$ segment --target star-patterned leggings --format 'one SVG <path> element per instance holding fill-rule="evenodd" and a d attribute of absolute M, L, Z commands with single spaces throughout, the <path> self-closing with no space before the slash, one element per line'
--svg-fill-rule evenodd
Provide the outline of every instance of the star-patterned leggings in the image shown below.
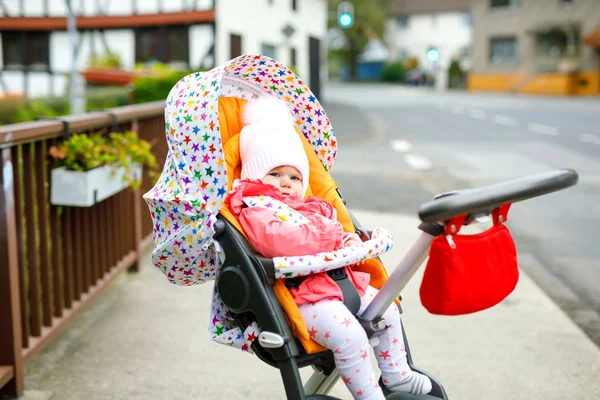
<path fill-rule="evenodd" d="M 333 351 L 335 363 L 342 379 L 355 399 L 385 399 L 374 373 L 370 355 L 370 344 L 364 330 L 356 319 L 341 301 L 335 300 L 325 300 L 312 304 L 303 304 L 299 308 L 311 336 L 316 342 Z M 374 348 L 378 364 L 381 370 L 383 379 L 386 386 L 399 382 L 411 372 L 407 362 L 399 312 L 394 302 L 386 311 L 383 316 L 386 322 L 390 326 L 383 335 L 379 337 L 379 344 Z M 369 286 L 365 294 L 361 299 L 361 306 L 357 315 L 361 315 L 378 291 L 374 288 Z"/>

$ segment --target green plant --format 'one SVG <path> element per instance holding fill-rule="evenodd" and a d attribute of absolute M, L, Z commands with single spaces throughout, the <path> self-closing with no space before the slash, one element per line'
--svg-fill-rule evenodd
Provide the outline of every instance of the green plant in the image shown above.
<path fill-rule="evenodd" d="M 404 67 L 403 62 L 399 61 L 394 61 L 396 62 L 386 63 L 384 66 L 381 73 L 381 80 L 385 82 L 404 82 L 406 74 Z"/>
<path fill-rule="evenodd" d="M 449 88 L 464 88 L 466 84 L 466 74 L 462 69 L 459 61 L 455 59 L 452 60 L 448 69 L 448 84 Z"/>
<path fill-rule="evenodd" d="M 0 99 L 0 125 L 36 120 L 42 117 L 46 117 L 50 118 L 70 114 L 70 105 L 68 97 L 56 97 L 32 99 L 23 98 L 5 99 Z M 105 87 L 101 88 L 88 88 L 85 93 L 86 103 L 86 111 L 93 111 L 122 106 L 129 104 L 129 93 L 127 87 Z"/>
<path fill-rule="evenodd" d="M 141 184 L 141 180 L 136 180 L 133 175 L 132 168 L 134 164 L 143 165 L 149 168 L 149 173 L 151 177 L 155 176 L 158 166 L 156 159 L 152 152 L 152 143 L 140 139 L 135 131 L 128 131 L 122 134 L 120 133 L 110 133 L 110 146 L 120 164 L 125 167 L 126 175 L 126 179 L 133 188 L 137 188 Z"/>
<path fill-rule="evenodd" d="M 151 72 L 155 74 L 162 74 L 167 75 L 172 74 L 176 72 L 169 64 L 155 60 L 153 61 L 136 63 L 135 68 L 136 71 L 142 71 Z"/>
<path fill-rule="evenodd" d="M 122 62 L 120 57 L 117 53 L 107 50 L 106 54 L 102 55 L 92 54 L 90 61 L 90 65 L 97 67 L 122 68 Z"/>
<path fill-rule="evenodd" d="M 151 150 L 152 144 L 138 137 L 137 133 L 132 131 L 121 133 L 111 133 L 107 136 L 99 133 L 88 134 L 74 134 L 60 144 L 49 149 L 50 156 L 59 161 L 57 166 L 64 166 L 67 170 L 86 171 L 105 165 L 112 166 L 123 166 L 125 170 L 125 180 L 135 189 L 141 185 L 141 179 L 135 177 L 133 173 L 133 165 L 138 164 L 149 168 L 149 176 L 156 176 L 157 162 Z"/>
<path fill-rule="evenodd" d="M 186 72 L 180 72 L 176 73 L 172 73 L 164 75 L 138 78 L 133 81 L 133 95 L 135 103 L 142 103 L 159 100 L 165 100 L 173 86 L 182 78 L 189 74 Z"/>
<path fill-rule="evenodd" d="M 410 71 L 414 69 L 418 68 L 419 64 L 419 60 L 417 57 L 411 56 L 404 61 L 404 66 L 406 71 Z"/>

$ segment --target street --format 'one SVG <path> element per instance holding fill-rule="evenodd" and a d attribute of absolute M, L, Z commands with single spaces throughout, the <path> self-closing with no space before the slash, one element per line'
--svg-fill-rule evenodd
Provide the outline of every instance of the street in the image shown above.
<path fill-rule="evenodd" d="M 573 167 L 582 174 L 578 187 L 512 206 L 508 224 L 515 237 L 523 272 L 513 293 L 499 305 L 483 312 L 457 317 L 430 315 L 420 303 L 419 288 L 423 270 L 419 271 L 403 290 L 403 321 L 415 363 L 441 380 L 451 399 L 599 399 L 600 356 L 597 306 L 593 282 L 598 280 L 598 254 L 592 240 L 599 214 L 592 201 L 598 190 L 598 170 L 589 152 L 597 145 L 556 144 L 569 126 L 567 118 L 577 118 L 579 113 L 593 121 L 594 101 L 574 102 L 562 118 L 551 100 L 534 99 L 542 104 L 537 123 L 542 124 L 545 110 L 565 123 L 554 136 L 528 132 L 525 120 L 511 121 L 510 109 L 517 109 L 528 115 L 516 101 L 534 101 L 503 96 L 440 95 L 420 90 L 378 85 L 329 86 L 326 92 L 325 110 L 331 118 L 339 144 L 338 160 L 332 172 L 353 213 L 367 228 L 386 227 L 395 238 L 394 247 L 381 258 L 390 273 L 419 235 L 416 213 L 420 204 L 431 199 L 434 193 L 492 182 L 556 168 Z M 151 246 L 143 250 L 140 272 L 119 274 L 111 286 L 70 323 L 42 352 L 36 353 L 26 365 L 24 400 L 182 399 L 186 398 L 247 399 L 284 398 L 285 392 L 279 371 L 255 357 L 209 340 L 207 333 L 213 287 L 212 283 L 185 288 L 170 284 L 150 260 Z M 329 394 L 339 399 L 351 399 L 349 392 L 340 380 Z M 300 371 L 305 382 L 313 371 L 309 366 Z M 596 123 L 584 132 L 597 136 Z"/>
<path fill-rule="evenodd" d="M 497 94 L 441 93 L 430 90 L 385 85 L 347 84 L 332 83 L 326 89 L 323 97 L 340 145 L 338 159 L 332 172 L 351 208 L 416 214 L 420 203 L 430 200 L 433 195 L 448 190 L 479 186 L 556 169 L 573 168 L 579 173 L 579 184 L 566 190 L 516 204 L 511 208 L 508 225 L 515 239 L 521 268 L 600 346 L 600 248 L 597 244 L 600 221 L 600 100 L 596 98 L 561 98 Z M 336 107 L 327 108 L 327 103 L 349 103 L 362 110 L 368 129 L 357 121 L 358 115 L 336 114 Z"/>

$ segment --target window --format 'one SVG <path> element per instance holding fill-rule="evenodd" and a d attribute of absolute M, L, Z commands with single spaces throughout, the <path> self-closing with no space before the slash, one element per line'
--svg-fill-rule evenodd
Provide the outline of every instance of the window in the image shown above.
<path fill-rule="evenodd" d="M 505 37 L 503 38 L 492 38 L 490 41 L 490 61 L 494 64 L 509 63 L 517 61 L 517 39 L 514 37 Z"/>
<path fill-rule="evenodd" d="M 409 17 L 407 16 L 399 16 L 397 19 L 397 27 L 400 29 L 404 29 L 408 28 L 409 22 Z"/>
<path fill-rule="evenodd" d="M 2 50 L 4 67 L 8 69 L 13 68 L 20 68 L 28 67 L 32 69 L 47 70 L 49 66 L 49 40 L 50 36 L 49 32 L 14 32 L 2 32 Z"/>
<path fill-rule="evenodd" d="M 272 45 L 266 44 L 262 44 L 261 47 L 261 54 L 269 57 L 274 59 L 278 58 L 276 56 L 276 47 Z"/>
<path fill-rule="evenodd" d="M 242 37 L 239 35 L 234 34 L 230 34 L 230 58 L 235 58 L 241 55 L 242 53 Z"/>
<path fill-rule="evenodd" d="M 293 11 L 297 11 L 297 0 L 292 0 L 292 9 Z"/>
<path fill-rule="evenodd" d="M 491 8 L 495 9 L 504 8 L 514 8 L 519 6 L 519 0 L 491 0 L 490 4 Z"/>
<path fill-rule="evenodd" d="M 566 57 L 574 57 L 579 58 L 581 49 L 580 29 L 575 28 L 568 32 L 561 30 L 552 30 L 536 34 L 535 52 L 538 70 L 542 72 L 554 72 L 558 70 L 562 59 Z"/>
<path fill-rule="evenodd" d="M 187 65 L 189 62 L 189 38 L 187 26 L 170 26 L 168 27 L 144 28 L 136 31 L 136 47 L 135 52 L 136 62 L 158 61 L 166 63 L 183 63 Z"/>
<path fill-rule="evenodd" d="M 460 14 L 460 18 L 463 25 L 468 27 L 471 26 L 471 14 L 468 12 L 463 12 Z"/>

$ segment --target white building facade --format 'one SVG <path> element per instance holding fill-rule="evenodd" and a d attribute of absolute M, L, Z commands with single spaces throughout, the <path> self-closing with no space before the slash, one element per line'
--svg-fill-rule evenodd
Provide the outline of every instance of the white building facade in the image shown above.
<path fill-rule="evenodd" d="M 472 32 L 471 17 L 469 9 L 469 1 L 451 1 L 437 2 L 425 0 L 421 2 L 396 1 L 392 6 L 391 16 L 387 22 L 385 36 L 390 52 L 389 59 L 394 60 L 416 57 L 419 61 L 419 68 L 427 72 L 435 74 L 437 83 L 441 85 L 445 84 L 448 68 L 453 59 L 460 59 L 462 67 L 469 70 L 470 66 L 472 39 Z M 433 49 L 432 55 L 437 55 L 437 59 L 431 60 L 427 55 Z"/>
<path fill-rule="evenodd" d="M 79 72 L 85 71 L 91 64 L 92 55 L 103 56 L 113 54 L 117 56 L 123 70 L 132 71 L 137 65 L 156 60 L 180 69 L 205 70 L 241 54 L 259 53 L 268 55 L 291 67 L 310 84 L 319 85 L 326 54 L 327 0 L 72 0 L 78 28 L 78 53 L 75 66 Z M 7 94 L 24 94 L 31 98 L 63 96 L 67 93 L 68 74 L 73 60 L 71 43 L 67 29 L 67 10 L 65 0 L 0 0 L 0 98 Z"/>

